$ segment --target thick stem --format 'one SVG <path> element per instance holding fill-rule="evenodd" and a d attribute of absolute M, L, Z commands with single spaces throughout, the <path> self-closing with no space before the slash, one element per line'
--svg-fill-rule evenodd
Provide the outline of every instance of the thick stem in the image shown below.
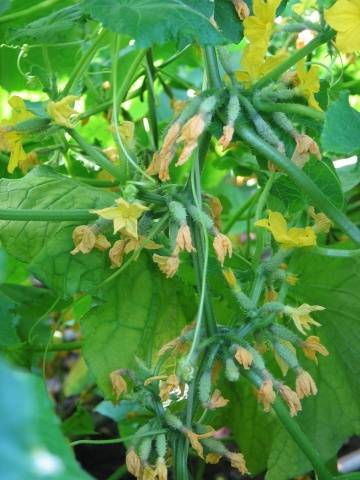
<path fill-rule="evenodd" d="M 9 208 L 7 209 L 0 209 L 0 220 L 25 221 L 53 221 L 57 222 L 66 221 L 89 221 L 97 218 L 97 214 L 91 213 L 85 209 L 75 209 L 71 210 L 65 209 L 56 209 L 52 210 L 42 209 L 15 209 Z"/>
<path fill-rule="evenodd" d="M 238 135 L 256 150 L 266 157 L 278 167 L 288 174 L 291 179 L 298 185 L 300 189 L 308 195 L 312 201 L 314 205 L 320 209 L 352 239 L 358 244 L 360 244 L 360 230 L 338 209 L 331 203 L 327 197 L 313 181 L 300 169 L 296 165 L 274 148 L 269 145 L 248 126 L 243 123 L 236 124 L 236 131 Z"/>
<path fill-rule="evenodd" d="M 0 23 L 4 23 L 9 21 L 13 21 L 18 19 L 32 14 L 49 7 L 55 5 L 55 4 L 60 2 L 60 0 L 44 0 L 44 1 L 25 9 L 6 15 L 1 16 L 0 19 Z"/>
<path fill-rule="evenodd" d="M 322 112 L 314 109 L 305 105 L 298 104 L 294 103 L 273 103 L 261 101 L 254 99 L 254 105 L 258 110 L 266 112 L 280 112 L 294 114 L 311 118 L 322 122 L 325 118 L 325 114 Z"/>
<path fill-rule="evenodd" d="M 208 85 L 209 88 L 222 88 L 222 82 L 219 70 L 218 65 L 215 48 L 207 46 L 208 47 L 204 47 L 204 54 L 205 67 Z"/>
<path fill-rule="evenodd" d="M 66 97 L 65 96 L 72 92 L 73 88 L 84 73 L 98 50 L 104 38 L 108 33 L 105 29 L 102 32 L 98 34 L 94 41 L 87 51 L 84 54 L 72 72 L 67 83 L 64 88 L 62 92 L 62 96 Z"/>
<path fill-rule="evenodd" d="M 299 50 L 298 50 L 283 62 L 273 69 L 254 84 L 253 89 L 259 89 L 264 87 L 268 84 L 272 82 L 277 80 L 280 76 L 318 47 L 329 40 L 334 37 L 335 33 L 333 30 L 329 30 L 319 35 L 305 46 Z"/>
<path fill-rule="evenodd" d="M 94 162 L 96 164 L 100 167 L 108 172 L 112 175 L 117 179 L 119 179 L 121 174 L 120 169 L 109 160 L 101 153 L 94 147 L 86 142 L 80 134 L 74 129 L 69 129 L 68 132 L 72 137 L 82 148 Z"/>
<path fill-rule="evenodd" d="M 287 409 L 281 400 L 277 398 L 273 405 L 273 409 L 281 423 L 306 456 L 313 466 L 319 480 L 333 480 L 333 477 L 326 467 L 319 454 L 298 424 L 289 414 Z"/>

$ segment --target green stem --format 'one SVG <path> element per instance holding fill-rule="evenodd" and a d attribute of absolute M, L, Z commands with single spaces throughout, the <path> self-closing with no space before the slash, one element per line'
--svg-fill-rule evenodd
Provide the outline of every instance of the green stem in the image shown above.
<path fill-rule="evenodd" d="M 125 437 L 105 440 L 93 440 L 87 439 L 77 440 L 70 443 L 70 446 L 83 445 L 87 444 L 90 445 L 107 445 L 111 444 L 124 443 L 133 439 L 134 435 L 130 435 Z M 168 431 L 164 429 L 159 430 L 145 432 L 142 434 L 136 434 L 137 439 L 138 438 L 146 437 L 150 436 L 150 437 L 162 434 Z"/>
<path fill-rule="evenodd" d="M 13 21 L 25 16 L 27 16 L 37 12 L 48 7 L 55 5 L 55 4 L 60 2 L 60 0 L 46 0 L 42 2 L 41 2 L 36 5 L 30 7 L 10 14 L 1 16 L 0 19 L 0 23 L 4 23 L 9 21 Z"/>
<path fill-rule="evenodd" d="M 82 341 L 73 341 L 71 342 L 64 342 L 54 343 L 48 346 L 39 344 L 37 345 L 31 345 L 29 346 L 32 351 L 37 352 L 42 352 L 47 351 L 45 352 L 58 351 L 70 351 L 77 350 L 81 349 L 83 344 Z"/>
<path fill-rule="evenodd" d="M 104 39 L 104 38 L 108 33 L 105 29 L 99 33 L 92 44 L 89 48 L 83 55 L 80 60 L 75 67 L 70 76 L 62 92 L 62 96 L 64 97 L 70 93 L 71 93 L 78 80 L 79 80 L 86 70 L 99 48 L 101 43 Z"/>
<path fill-rule="evenodd" d="M 320 34 L 305 46 L 302 49 L 298 50 L 283 62 L 276 67 L 263 77 L 254 84 L 253 89 L 259 89 L 264 87 L 268 84 L 272 82 L 277 80 L 280 76 L 318 47 L 329 40 L 334 37 L 335 33 L 333 30 L 329 30 L 321 34 Z"/>
<path fill-rule="evenodd" d="M 86 142 L 80 134 L 74 129 L 67 129 L 68 132 L 72 137 L 82 148 L 94 162 L 100 167 L 108 172 L 112 175 L 118 180 L 121 174 L 119 167 L 116 166 L 94 147 Z"/>
<path fill-rule="evenodd" d="M 206 74 L 207 79 L 209 88 L 222 88 L 222 82 L 219 70 L 218 65 L 215 48 L 207 46 L 204 49 L 204 59 Z"/>
<path fill-rule="evenodd" d="M 154 149 L 158 150 L 159 144 L 159 136 L 157 115 L 156 108 L 156 97 L 154 87 L 154 68 L 152 54 L 151 50 L 149 50 L 146 55 L 145 69 L 146 73 L 146 78 L 148 101 L 148 108 L 149 120 L 151 131 L 153 145 Z"/>
<path fill-rule="evenodd" d="M 254 105 L 258 110 L 266 112 L 280 112 L 299 115 L 309 117 L 322 122 L 325 118 L 324 112 L 319 111 L 305 105 L 298 104 L 294 103 L 270 103 L 254 99 Z"/>
<path fill-rule="evenodd" d="M 75 209 L 71 210 L 63 209 L 56 209 L 52 210 L 44 209 L 15 209 L 9 208 L 7 209 L 0 209 L 0 220 L 25 221 L 54 221 L 58 222 L 63 221 L 89 221 L 97 218 L 97 214 L 91 213 L 85 209 Z"/>
<path fill-rule="evenodd" d="M 254 194 L 255 195 L 250 196 L 243 204 L 241 204 L 239 208 L 235 211 L 222 229 L 223 233 L 225 233 L 229 232 L 232 227 L 237 221 L 242 219 L 241 216 L 244 213 L 251 207 L 258 198 L 261 193 L 261 190 L 257 190 Z"/>
<path fill-rule="evenodd" d="M 271 189 L 275 178 L 275 172 L 272 172 L 267 180 L 263 189 L 256 207 L 255 216 L 255 221 L 259 220 L 261 216 L 268 198 Z M 256 228 L 256 242 L 255 251 L 253 257 L 253 261 L 252 263 L 254 268 L 256 268 L 260 262 L 260 260 L 264 247 L 264 241 L 266 232 L 262 229 Z"/>
<path fill-rule="evenodd" d="M 107 479 L 108 480 L 117 480 L 126 476 L 128 472 L 127 469 L 126 465 L 122 465 L 116 469 Z"/>
<path fill-rule="evenodd" d="M 319 480 L 333 480 L 333 477 L 326 467 L 318 452 L 295 420 L 291 418 L 287 409 L 281 400 L 277 397 L 272 407 L 278 418 L 284 427 L 306 456 L 313 466 Z"/>
<path fill-rule="evenodd" d="M 320 209 L 352 239 L 360 245 L 360 230 L 338 209 L 331 203 L 327 197 L 311 179 L 289 159 L 268 144 L 251 129 L 250 127 L 243 123 L 236 124 L 236 131 L 238 135 L 256 150 L 274 163 L 278 167 L 287 173 L 292 180 L 299 186 L 299 188 L 309 196 L 314 205 Z"/>
<path fill-rule="evenodd" d="M 141 49 L 138 53 L 118 91 L 117 83 L 118 73 L 118 61 L 120 45 L 120 36 L 116 35 L 113 43 L 112 66 L 113 96 L 113 101 L 112 105 L 113 109 L 113 113 L 112 118 L 114 126 L 114 137 L 122 163 L 126 167 L 120 169 L 119 180 L 125 180 L 128 175 L 128 164 L 132 165 L 137 171 L 151 182 L 155 183 L 154 179 L 151 177 L 138 165 L 136 160 L 126 147 L 121 136 L 118 121 L 118 105 L 122 103 L 125 98 L 133 80 L 133 77 L 139 65 L 143 58 L 145 52 Z"/>

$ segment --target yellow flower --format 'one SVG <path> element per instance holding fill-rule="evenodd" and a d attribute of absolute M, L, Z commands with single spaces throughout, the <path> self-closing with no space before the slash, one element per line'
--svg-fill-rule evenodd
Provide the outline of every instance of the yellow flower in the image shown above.
<path fill-rule="evenodd" d="M 315 93 L 319 92 L 320 88 L 319 73 L 319 66 L 312 65 L 309 70 L 305 70 L 305 59 L 300 60 L 296 65 L 297 81 L 297 86 L 301 93 L 307 100 L 309 105 L 315 109 L 321 111 L 321 109 L 317 101 L 314 96 Z"/>
<path fill-rule="evenodd" d="M 27 158 L 28 157 L 22 146 L 22 142 L 24 138 L 24 134 L 18 132 L 13 128 L 16 124 L 30 119 L 34 117 L 34 115 L 26 109 L 25 101 L 20 97 L 14 96 L 9 99 L 9 104 L 12 108 L 11 118 L 8 120 L 2 120 L 0 123 L 0 150 L 6 151 L 10 152 L 10 158 L 8 166 L 8 172 L 12 173 L 18 165 L 22 163 L 26 164 Z"/>
<path fill-rule="evenodd" d="M 324 356 L 330 355 L 329 354 L 329 353 L 325 346 L 321 344 L 320 339 L 318 336 L 310 336 L 304 341 L 300 341 L 300 345 L 303 350 L 305 356 L 316 363 L 318 363 L 317 359 L 316 354 L 319 353 Z"/>
<path fill-rule="evenodd" d="M 288 57 L 287 53 L 281 51 L 272 56 L 265 57 L 267 48 L 263 45 L 260 46 L 251 44 L 245 47 L 243 55 L 241 59 L 242 70 L 236 72 L 237 79 L 247 85 L 250 85 L 255 82 L 260 78 L 273 69 L 284 60 Z"/>
<path fill-rule="evenodd" d="M 338 0 L 331 8 L 325 11 L 325 18 L 327 22 L 333 29 L 337 31 L 336 42 L 338 49 L 345 53 L 351 53 L 360 50 L 360 0 Z"/>
<path fill-rule="evenodd" d="M 110 378 L 116 402 L 118 402 L 121 395 L 127 392 L 127 384 L 122 375 L 122 371 L 121 370 L 117 370 L 110 373 Z"/>
<path fill-rule="evenodd" d="M 239 346 L 236 351 L 235 356 L 236 359 L 239 363 L 241 365 L 245 368 L 243 369 L 249 369 L 252 363 L 253 359 L 253 357 L 250 351 L 249 351 L 243 347 Z"/>
<path fill-rule="evenodd" d="M 214 452 L 213 452 L 206 454 L 205 462 L 209 464 L 215 464 L 219 463 L 219 462 L 222 457 L 223 456 L 219 454 Z"/>
<path fill-rule="evenodd" d="M 47 109 L 49 115 L 55 123 L 61 126 L 68 128 L 73 128 L 73 123 L 71 122 L 71 118 L 78 113 L 74 108 L 74 104 L 78 97 L 71 95 L 65 97 L 57 102 L 49 101 Z"/>
<path fill-rule="evenodd" d="M 309 373 L 303 369 L 299 369 L 296 380 L 296 393 L 300 400 L 305 397 L 312 395 L 317 395 L 317 388 L 315 383 L 313 379 Z"/>
<path fill-rule="evenodd" d="M 266 2 L 263 0 L 253 0 L 253 9 L 254 15 L 248 17 L 244 19 L 244 34 L 250 43 L 260 45 L 267 45 L 274 27 L 274 22 L 276 14 L 276 10 L 282 0 L 269 0 Z"/>
<path fill-rule="evenodd" d="M 312 227 L 299 228 L 295 227 L 288 229 L 286 221 L 281 213 L 269 211 L 269 219 L 262 219 L 255 222 L 255 226 L 265 228 L 271 232 L 276 242 L 277 242 L 282 246 L 288 248 L 303 247 L 316 245 L 316 235 Z"/>
<path fill-rule="evenodd" d="M 122 198 L 116 199 L 116 206 L 102 209 L 100 210 L 92 210 L 91 212 L 98 214 L 100 216 L 109 220 L 113 220 L 114 226 L 114 233 L 123 230 L 128 235 L 136 239 L 138 238 L 137 229 L 137 219 L 149 208 L 137 202 L 129 203 Z"/>
<path fill-rule="evenodd" d="M 305 334 L 305 330 L 309 330 L 312 326 L 310 325 L 321 326 L 321 324 L 314 320 L 310 315 L 311 312 L 316 311 L 321 311 L 325 309 L 324 307 L 316 305 L 312 306 L 307 304 L 303 304 L 296 308 L 288 306 L 284 306 L 284 314 L 290 316 L 294 322 L 295 326 L 301 333 Z"/>

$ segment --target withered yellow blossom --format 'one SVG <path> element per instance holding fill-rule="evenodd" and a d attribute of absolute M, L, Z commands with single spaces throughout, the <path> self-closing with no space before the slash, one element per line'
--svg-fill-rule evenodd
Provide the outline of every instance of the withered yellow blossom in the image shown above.
<path fill-rule="evenodd" d="M 110 378 L 112 386 L 113 392 L 114 393 L 116 402 L 118 402 L 121 396 L 125 393 L 127 393 L 127 384 L 125 380 L 122 375 L 122 371 L 121 370 L 117 370 L 110 373 Z"/>
<path fill-rule="evenodd" d="M 77 226 L 73 231 L 72 236 L 75 247 L 71 252 L 72 255 L 79 253 L 87 254 L 95 248 L 102 251 L 106 250 L 110 247 L 110 243 L 107 239 L 103 234 L 99 234 L 92 228 L 86 225 Z"/>
<path fill-rule="evenodd" d="M 246 464 L 244 456 L 240 453 L 230 452 L 228 452 L 227 457 L 230 461 L 232 467 L 236 469 L 243 475 L 249 473 Z"/>
<path fill-rule="evenodd" d="M 240 365 L 242 365 L 244 369 L 249 369 L 253 361 L 253 357 L 250 351 L 245 348 L 241 346 L 239 346 L 236 351 L 235 356 L 236 360 L 238 361 Z"/>
<path fill-rule="evenodd" d="M 222 266 L 224 263 L 225 257 L 227 256 L 231 257 L 232 255 L 232 244 L 230 240 L 227 236 L 223 234 L 218 231 L 217 230 L 213 241 L 213 247 L 215 251 L 216 255 L 218 259 Z"/>
<path fill-rule="evenodd" d="M 69 128 L 73 128 L 72 118 L 78 113 L 74 108 L 75 101 L 79 98 L 73 95 L 69 95 L 57 102 L 49 101 L 47 108 L 48 113 L 52 120 L 57 124 L 64 127 Z"/>
<path fill-rule="evenodd" d="M 123 230 L 127 235 L 136 239 L 138 238 L 137 227 L 137 221 L 145 211 L 149 210 L 149 208 L 137 202 L 130 203 L 122 198 L 116 200 L 116 207 L 110 207 L 99 210 L 90 211 L 106 219 L 113 221 L 114 227 L 114 233 Z"/>
<path fill-rule="evenodd" d="M 135 451 L 134 448 L 130 448 L 127 452 L 126 457 L 126 466 L 129 473 L 137 478 L 140 476 L 141 468 L 141 462 L 140 458 Z"/>
<path fill-rule="evenodd" d="M 273 389 L 273 383 L 271 379 L 265 379 L 257 392 L 257 399 L 262 403 L 264 408 L 264 412 L 270 412 L 271 408 L 271 406 L 274 402 L 276 398 L 276 395 Z"/>
<path fill-rule="evenodd" d="M 109 258 L 111 262 L 111 268 L 118 268 L 122 265 L 124 256 L 125 254 L 125 249 L 127 242 L 126 240 L 122 239 L 120 239 L 115 242 L 109 251 Z"/>
<path fill-rule="evenodd" d="M 279 388 L 279 392 L 280 394 L 287 404 L 289 408 L 290 414 L 292 416 L 296 416 L 298 412 L 302 410 L 302 408 L 300 400 L 296 392 L 294 392 L 291 388 L 286 385 L 282 384 Z"/>
<path fill-rule="evenodd" d="M 163 402 L 167 401 L 170 397 L 170 395 L 173 391 L 179 387 L 179 380 L 176 374 L 170 374 L 165 380 L 161 381 L 160 385 L 159 394 L 161 401 Z"/>
<path fill-rule="evenodd" d="M 308 208 L 308 212 L 310 216 L 314 221 L 314 230 L 319 233 L 328 233 L 333 225 L 333 222 L 323 213 L 322 212 L 316 213 L 314 208 L 315 207 L 311 206 Z"/>
<path fill-rule="evenodd" d="M 291 159 L 299 168 L 303 168 L 303 166 L 307 163 L 310 158 L 310 154 L 315 155 L 320 161 L 321 157 L 320 150 L 316 142 L 309 136 L 305 134 L 297 134 L 294 136 L 296 144 L 296 147 L 291 158 Z"/>
<path fill-rule="evenodd" d="M 167 480 L 168 476 L 168 472 L 166 464 L 164 458 L 160 457 L 157 458 L 155 472 L 158 479 L 159 480 Z"/>
<path fill-rule="evenodd" d="M 329 353 L 325 346 L 321 344 L 320 339 L 318 336 L 309 336 L 305 341 L 301 341 L 301 347 L 303 351 L 305 356 L 316 363 L 318 363 L 317 359 L 316 354 L 319 353 L 324 356 L 328 356 L 330 354 Z"/>
<path fill-rule="evenodd" d="M 196 251 L 192 243 L 191 231 L 190 230 L 189 226 L 185 223 L 180 226 L 177 233 L 176 240 L 175 253 L 180 253 L 178 252 L 186 250 L 189 254 Z"/>
<path fill-rule="evenodd" d="M 221 393 L 220 389 L 215 389 L 213 393 L 207 406 L 208 409 L 212 410 L 226 406 L 228 404 L 229 400 L 224 398 Z"/>
<path fill-rule="evenodd" d="M 163 256 L 156 254 L 154 254 L 152 258 L 155 263 L 157 263 L 158 266 L 161 272 L 165 274 L 166 278 L 172 278 L 176 273 L 178 269 L 180 264 L 180 260 L 178 256 L 178 255 L 167 256 Z"/>
<path fill-rule="evenodd" d="M 296 380 L 296 393 L 300 400 L 308 396 L 317 394 L 317 388 L 315 382 L 309 373 L 303 369 L 299 369 Z"/>
<path fill-rule="evenodd" d="M 248 6 L 244 0 L 232 0 L 232 2 L 234 6 L 238 16 L 241 21 L 242 21 L 251 14 Z"/>
<path fill-rule="evenodd" d="M 197 142 L 200 135 L 204 132 L 206 125 L 205 117 L 203 113 L 198 113 L 192 117 L 186 122 L 182 128 L 180 137 L 178 138 L 177 142 L 184 142 L 184 146 L 182 151 L 175 166 L 183 165 L 190 157 L 193 152 L 197 146 Z"/>
<path fill-rule="evenodd" d="M 202 439 L 208 438 L 213 436 L 215 432 L 213 429 L 207 432 L 202 434 L 198 434 L 190 430 L 191 429 L 184 428 L 184 432 L 188 439 L 192 447 L 197 453 L 199 457 L 203 459 L 204 458 L 203 451 L 203 447 L 199 440 Z"/>

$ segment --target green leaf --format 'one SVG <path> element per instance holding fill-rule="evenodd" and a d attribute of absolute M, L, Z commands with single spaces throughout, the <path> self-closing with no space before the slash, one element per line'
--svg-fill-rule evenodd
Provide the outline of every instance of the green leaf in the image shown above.
<path fill-rule="evenodd" d="M 0 223 L 0 239 L 6 252 L 22 262 L 31 263 L 30 269 L 42 281 L 48 286 L 56 290 L 62 295 L 66 296 L 81 290 L 86 291 L 101 281 L 108 270 L 108 262 L 105 252 L 94 251 L 87 255 L 80 254 L 73 256 L 69 253 L 73 249 L 72 230 L 80 222 L 16 221 L 2 221 Z M 0 180 L 0 202 L 3 208 L 32 209 L 46 209 L 101 208 L 112 204 L 116 194 L 81 184 L 74 180 L 56 173 L 48 167 L 40 167 L 33 170 L 23 178 L 14 180 L 4 179 Z"/>
<path fill-rule="evenodd" d="M 302 192 L 292 180 L 286 175 L 280 175 L 277 176 L 272 186 L 268 200 L 268 208 L 275 211 L 280 211 L 286 215 L 290 216 L 302 211 L 306 203 L 306 198 Z"/>
<path fill-rule="evenodd" d="M 338 154 L 344 154 L 349 155 L 356 154 L 360 149 L 360 113 L 350 106 L 347 92 L 342 92 L 338 100 L 331 104 L 326 113 L 325 121 L 321 137 L 322 148 L 326 151 Z"/>
<path fill-rule="evenodd" d="M 243 25 L 238 16 L 234 7 L 233 3 L 226 0 L 215 0 L 215 4 L 214 17 L 217 24 L 224 36 L 232 42 L 235 43 L 239 43 L 243 36 Z"/>
<path fill-rule="evenodd" d="M 181 306 L 175 280 L 167 280 L 155 267 L 152 262 L 146 255 L 142 255 L 127 271 L 120 275 L 108 290 L 104 303 L 96 306 L 81 319 L 81 330 L 84 341 L 83 348 L 84 357 L 100 388 L 108 399 L 112 397 L 109 374 L 116 369 L 134 366 L 134 356 L 138 355 L 145 359 L 150 358 L 165 341 L 178 335 L 182 327 L 186 322 L 184 312 Z"/>
<path fill-rule="evenodd" d="M 320 453 L 325 462 L 333 457 L 345 440 L 352 435 L 360 433 L 360 406 L 358 400 L 360 393 L 360 369 L 358 360 L 360 353 L 360 306 L 359 277 L 360 257 L 349 259 L 320 256 L 314 253 L 300 251 L 291 269 L 299 275 L 299 281 L 292 294 L 294 300 L 286 302 L 294 306 L 303 303 L 322 305 L 327 308 L 316 317 L 323 327 L 312 331 L 309 335 L 319 335 L 322 342 L 330 352 L 329 357 L 320 357 L 318 366 L 308 360 L 299 352 L 299 360 L 302 366 L 311 373 L 318 387 L 318 395 L 302 401 L 303 410 L 295 419 Z M 234 429 L 235 435 L 248 461 L 250 470 L 254 473 L 267 469 L 266 480 L 286 480 L 311 470 L 311 465 L 290 436 L 278 422 L 274 414 L 264 414 L 258 405 L 250 388 L 237 385 L 235 394 L 232 388 L 233 402 L 239 403 L 243 408 L 233 407 L 230 411 L 229 423 Z M 293 387 L 291 376 L 285 380 Z"/>
<path fill-rule="evenodd" d="M 341 209 L 343 207 L 344 199 L 343 193 L 340 182 L 335 171 L 326 163 L 324 161 L 320 161 L 313 159 L 306 163 L 303 170 L 317 185 L 329 199 L 333 205 Z M 310 202 L 310 199 L 307 201 Z"/>
<path fill-rule="evenodd" d="M 87 0 L 82 3 L 83 10 L 107 28 L 115 32 L 128 35 L 135 39 L 137 47 L 145 48 L 155 44 L 161 44 L 167 41 L 180 39 L 184 42 L 196 41 L 205 45 L 215 45 L 224 42 L 224 38 L 211 23 L 210 19 L 214 12 L 214 4 L 209 0 L 200 0 L 196 2 L 190 0 L 91 0 Z"/>
<path fill-rule="evenodd" d="M 0 478 L 11 480 L 38 480 L 44 478 L 51 480 L 83 480 L 92 478 L 79 467 L 76 462 L 72 451 L 60 430 L 59 421 L 55 415 L 53 408 L 42 381 L 34 375 L 15 370 L 2 360 L 0 360 L 0 388 L 2 393 L 0 399 L 0 420 L 1 424 L 0 441 Z"/>

